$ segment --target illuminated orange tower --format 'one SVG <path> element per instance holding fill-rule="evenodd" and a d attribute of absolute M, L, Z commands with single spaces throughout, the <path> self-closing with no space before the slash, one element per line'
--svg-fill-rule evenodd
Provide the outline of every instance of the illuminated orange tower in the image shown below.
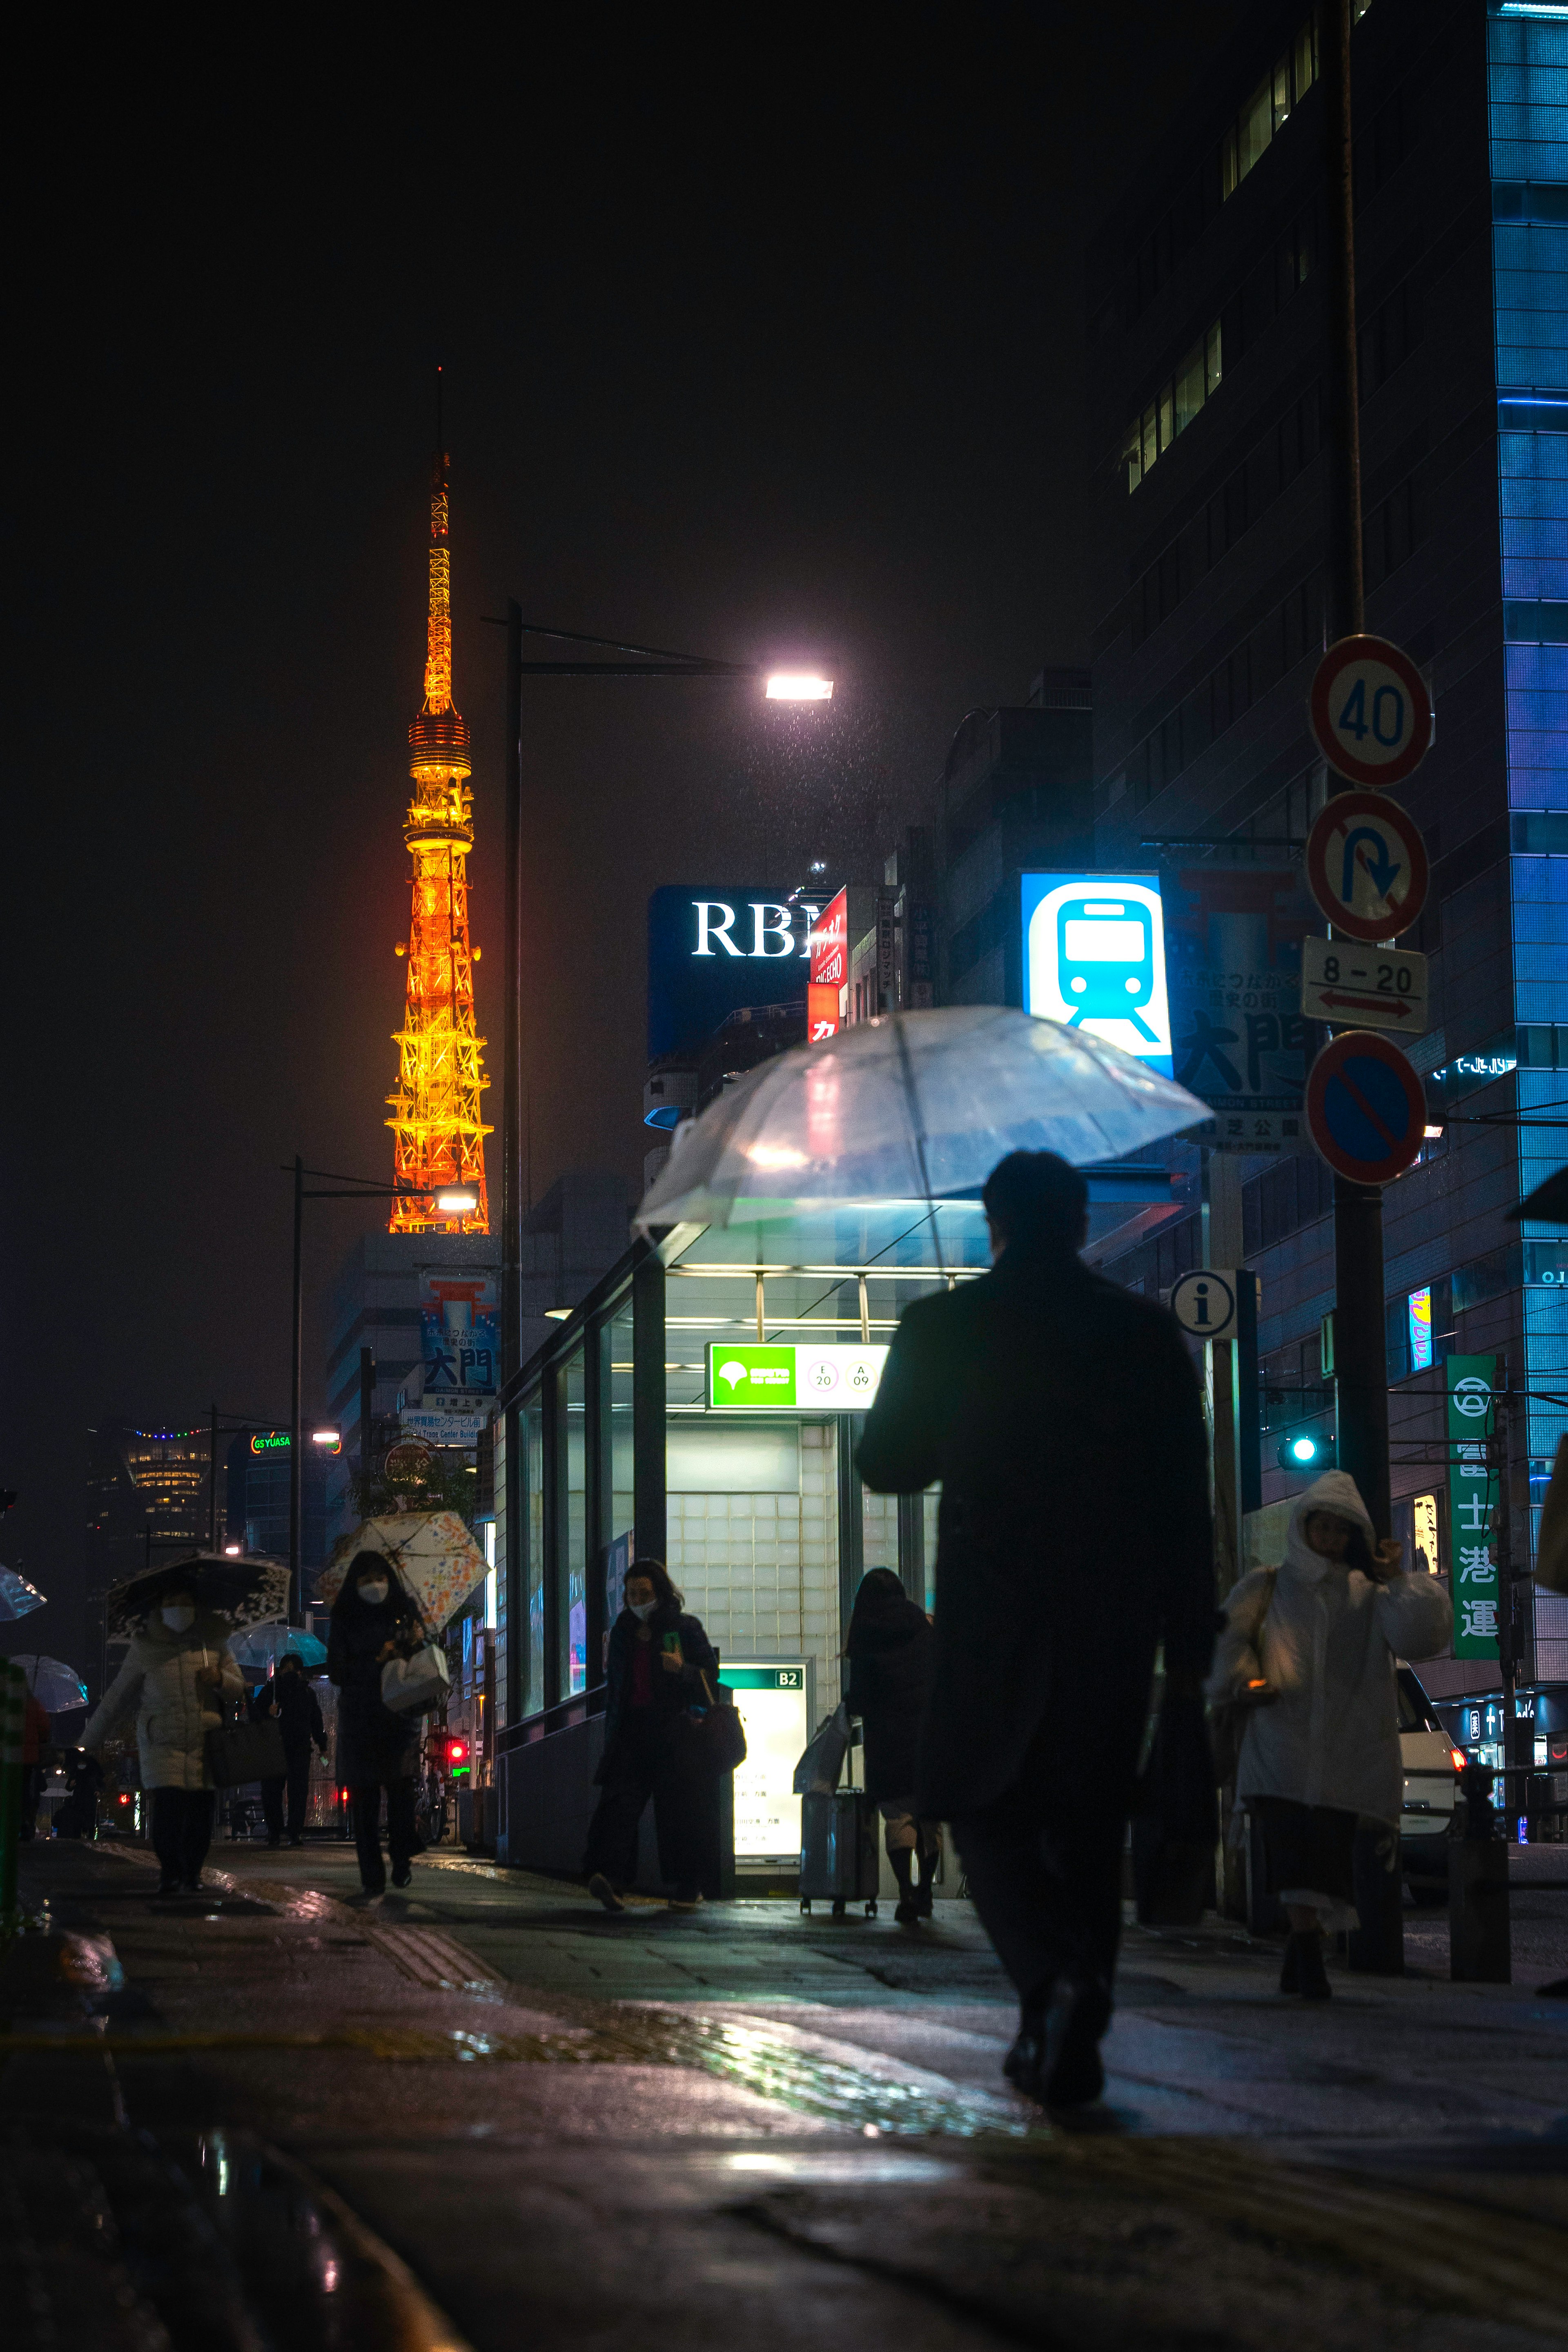
<path fill-rule="evenodd" d="M 400 1053 L 399 1091 L 389 1097 L 396 1181 L 415 1183 L 421 1197 L 398 1199 L 388 1220 L 391 1233 L 489 1232 L 483 1138 L 492 1130 L 481 1119 L 483 1039 L 476 1034 L 472 967 L 479 953 L 469 943 L 466 859 L 473 842 L 470 733 L 453 704 L 447 456 L 438 446 L 431 475 L 427 642 L 424 703 L 407 731 L 414 791 L 404 830 L 413 864 L 411 927 L 406 943 L 407 978 L 405 1024 L 395 1035 Z M 440 1213 L 433 1197 L 437 1189 L 462 1182 L 478 1190 L 478 1207 L 462 1217 Z"/>

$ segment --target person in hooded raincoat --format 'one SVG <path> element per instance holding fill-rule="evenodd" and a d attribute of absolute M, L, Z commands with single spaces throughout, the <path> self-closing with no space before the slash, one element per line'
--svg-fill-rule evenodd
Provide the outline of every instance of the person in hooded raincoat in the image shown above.
<path fill-rule="evenodd" d="M 1401 1572 L 1397 1542 L 1379 1540 L 1353 1479 L 1336 1470 L 1319 1478 L 1296 1502 L 1279 1568 L 1252 1570 L 1232 1590 L 1207 1690 L 1211 1699 L 1248 1706 L 1237 1777 L 1237 1798 L 1262 1817 L 1269 1889 L 1284 1904 L 1290 1925 L 1279 1989 L 1310 1999 L 1330 1995 L 1321 1935 L 1354 1923 L 1352 1846 L 1361 1819 L 1399 1828 L 1404 1779 L 1398 1732 L 1396 1658 L 1428 1658 L 1445 1646 L 1452 1627 L 1447 1581 L 1427 1573 Z"/>
<path fill-rule="evenodd" d="M 130 1643 L 124 1664 L 85 1728 L 82 1746 L 95 1754 L 122 1717 L 134 1707 L 142 1782 L 151 1797 L 152 1842 L 163 1873 L 157 1893 L 163 1897 L 198 1889 L 213 1828 L 215 1784 L 206 1766 L 205 1734 L 221 1724 L 223 1705 L 243 1692 L 241 1671 L 225 1644 L 229 1627 L 199 1606 L 195 1592 L 172 1581 Z"/>
<path fill-rule="evenodd" d="M 942 1853 L 941 1822 L 920 1818 L 915 1794 L 918 1747 L 934 1672 L 934 1635 L 925 1612 L 908 1596 L 897 1573 L 884 1566 L 868 1570 L 857 1591 L 847 1639 L 848 1710 L 862 1724 L 866 1792 L 883 1818 L 886 1850 L 900 1892 L 895 1918 L 907 1926 L 931 1916 L 931 1882 Z"/>

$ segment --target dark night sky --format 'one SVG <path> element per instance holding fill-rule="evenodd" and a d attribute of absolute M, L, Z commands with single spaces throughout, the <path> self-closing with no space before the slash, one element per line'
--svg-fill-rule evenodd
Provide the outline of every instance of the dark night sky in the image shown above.
<path fill-rule="evenodd" d="M 977 703 L 1022 699 L 1039 663 L 1083 656 L 1081 478 L 1099 444 L 1081 414 L 1082 231 L 1139 163 L 1245 0 L 972 5 L 788 17 L 598 11 L 572 45 L 482 43 L 470 17 L 433 53 L 363 54 L 367 37 L 259 26 L 260 49 L 198 48 L 139 22 L 133 48 L 36 58 L 33 169 L 13 166 L 12 321 L 27 353 L 7 862 L 10 1264 L 0 1483 L 21 1489 L 0 1554 L 63 1597 L 79 1580 L 86 1426 L 101 1414 L 194 1421 L 210 1402 L 269 1415 L 287 1411 L 289 1160 L 382 1173 L 406 924 L 405 729 L 419 700 L 432 370 L 444 362 L 452 462 L 457 700 L 475 732 L 478 839 L 471 871 L 480 1019 L 500 1060 L 500 642 L 478 619 L 510 590 L 531 617 L 735 657 L 820 655 L 841 682 L 830 714 L 784 714 L 716 684 L 534 686 L 525 718 L 532 884 L 526 919 L 536 1192 L 573 1163 L 640 1165 L 644 901 L 664 881 L 796 878 L 807 856 L 866 873 L 889 828 L 921 813 L 954 726 Z M 308 1236 L 307 1411 L 328 1279 L 362 1213 L 328 1206 Z M 5 1647 L 75 1647 L 53 1612 L 6 1630 Z"/>

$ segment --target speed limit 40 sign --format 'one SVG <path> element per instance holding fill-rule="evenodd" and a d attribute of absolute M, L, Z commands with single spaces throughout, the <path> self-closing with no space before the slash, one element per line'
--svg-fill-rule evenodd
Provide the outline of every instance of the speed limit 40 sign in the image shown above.
<path fill-rule="evenodd" d="M 1378 637 L 1358 634 L 1330 646 L 1317 667 L 1309 698 L 1310 730 L 1325 759 L 1340 774 L 1361 785 L 1388 789 L 1409 776 L 1423 759 L 1432 740 L 1432 707 L 1418 669 L 1399 647 Z"/>

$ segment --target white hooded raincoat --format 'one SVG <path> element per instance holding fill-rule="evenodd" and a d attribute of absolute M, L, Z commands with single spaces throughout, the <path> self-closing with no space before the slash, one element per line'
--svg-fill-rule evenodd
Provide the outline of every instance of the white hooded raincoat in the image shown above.
<path fill-rule="evenodd" d="M 223 1643 L 227 1630 L 218 1620 L 198 1614 L 195 1623 L 182 1633 L 174 1632 L 156 1612 L 132 1639 L 123 1665 L 87 1727 L 82 1742 L 89 1749 L 96 1748 L 138 1701 L 136 1729 L 142 1786 L 199 1790 L 215 1786 L 205 1766 L 205 1735 L 220 1723 L 216 1692 L 195 1682 L 201 1668 L 221 1668 L 225 1698 L 237 1697 L 244 1686 L 239 1668 Z"/>
<path fill-rule="evenodd" d="M 1356 1520 L 1373 1546 L 1376 1537 L 1354 1481 L 1338 1470 L 1318 1479 L 1300 1498 L 1290 1519 L 1285 1559 L 1277 1570 L 1252 1570 L 1232 1590 L 1207 1690 L 1212 1700 L 1227 1699 L 1262 1675 L 1280 1696 L 1249 1714 L 1239 1756 L 1237 1797 L 1274 1796 L 1347 1811 L 1397 1826 L 1401 1813 L 1404 1778 L 1398 1735 L 1395 1660 L 1429 1658 L 1446 1645 L 1452 1628 L 1447 1582 L 1427 1573 L 1397 1573 L 1380 1584 L 1314 1553 L 1304 1540 L 1304 1518 L 1315 1509 Z"/>

